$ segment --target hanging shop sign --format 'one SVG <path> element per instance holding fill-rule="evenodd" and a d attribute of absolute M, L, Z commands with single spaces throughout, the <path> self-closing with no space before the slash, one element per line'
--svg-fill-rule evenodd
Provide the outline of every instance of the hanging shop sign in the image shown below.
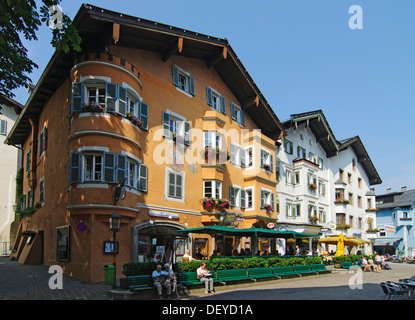
<path fill-rule="evenodd" d="M 274 223 L 268 223 L 267 226 L 267 228 L 272 229 L 276 226 L 275 225 Z"/>

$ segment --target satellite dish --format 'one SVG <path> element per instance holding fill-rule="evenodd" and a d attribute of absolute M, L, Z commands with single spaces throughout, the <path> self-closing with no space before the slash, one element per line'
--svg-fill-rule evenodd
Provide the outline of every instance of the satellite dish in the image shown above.
<path fill-rule="evenodd" d="M 123 201 L 125 199 L 126 193 L 126 188 L 124 185 L 121 189 L 120 193 L 120 197 Z"/>

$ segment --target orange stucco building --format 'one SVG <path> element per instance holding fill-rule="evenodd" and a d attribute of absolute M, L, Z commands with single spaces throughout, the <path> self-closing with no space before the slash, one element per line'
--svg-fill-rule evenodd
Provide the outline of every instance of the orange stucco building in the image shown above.
<path fill-rule="evenodd" d="M 42 263 L 48 265 L 60 264 L 66 273 L 90 282 L 102 281 L 104 277 L 103 267 L 113 261 L 108 245 L 112 238 L 107 221 L 115 210 L 122 218 L 122 226 L 116 237 L 119 243 L 118 266 L 130 261 L 142 262 L 153 259 L 157 252 L 163 253 L 165 259 L 171 262 L 179 261 L 187 248 L 195 254 L 198 249 L 207 257 L 217 250 L 229 255 L 234 249 L 272 248 L 272 244 L 260 239 L 229 237 L 212 238 L 202 234 L 179 234 L 176 230 L 213 225 L 227 225 L 238 228 L 262 227 L 277 221 L 275 151 L 284 132 L 280 122 L 226 40 L 220 39 L 83 4 L 74 20 L 83 42 L 82 54 L 55 52 L 26 106 L 8 137 L 7 143 L 22 146 L 25 172 L 23 181 L 24 207 L 35 207 L 34 214 L 21 220 L 12 257 L 23 263 Z M 124 183 L 125 196 L 115 200 L 113 195 L 119 183 Z M 217 204 L 210 206 L 201 200 L 207 198 L 222 199 L 224 208 Z M 117 268 L 119 277 L 123 268 Z"/>

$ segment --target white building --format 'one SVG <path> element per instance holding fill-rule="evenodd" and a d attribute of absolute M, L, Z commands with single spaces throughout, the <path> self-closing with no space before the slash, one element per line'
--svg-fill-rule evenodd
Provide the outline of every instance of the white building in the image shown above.
<path fill-rule="evenodd" d="M 15 213 L 14 209 L 16 193 L 16 174 L 18 170 L 18 164 L 20 163 L 21 151 L 13 146 L 6 145 L 4 142 L 9 131 L 10 131 L 23 108 L 23 106 L 17 102 L 9 98 L 3 97 L 7 101 L 7 105 L 1 104 L 0 117 L 0 165 L 1 169 L 0 178 L 0 255 L 5 254 L 9 249 L 9 244 L 11 240 L 11 225 L 15 218 Z"/>
<path fill-rule="evenodd" d="M 318 110 L 301 114 L 291 115 L 291 119 L 283 123 L 286 131 L 286 135 L 276 155 L 279 180 L 277 187 L 278 223 L 279 228 L 322 236 L 342 233 L 364 239 L 368 239 L 366 231 L 375 227 L 375 195 L 369 186 L 381 183 L 379 176 L 359 137 L 341 141 L 337 141 L 322 111 Z M 304 241 L 294 239 L 289 242 L 279 241 L 277 248 L 280 252 L 292 253 L 296 245 L 300 246 L 302 253 L 315 250 L 318 246 L 318 236 Z M 333 247 L 319 247 L 319 250 L 337 250 Z"/>

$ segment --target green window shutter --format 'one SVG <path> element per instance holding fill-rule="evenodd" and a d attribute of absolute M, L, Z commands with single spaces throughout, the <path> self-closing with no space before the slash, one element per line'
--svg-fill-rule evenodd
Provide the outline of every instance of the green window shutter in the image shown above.
<path fill-rule="evenodd" d="M 261 169 L 263 167 L 265 163 L 264 159 L 265 153 L 264 155 L 264 150 L 260 150 L 260 165 Z"/>
<path fill-rule="evenodd" d="M 126 111 L 127 105 L 126 100 L 127 102 L 127 91 L 124 87 L 120 86 L 118 86 L 118 111 L 121 115 L 126 116 Z"/>
<path fill-rule="evenodd" d="M 115 183 L 115 164 L 116 160 L 115 155 L 114 153 L 104 153 L 104 182 L 109 183 Z"/>
<path fill-rule="evenodd" d="M 208 105 L 212 107 L 213 103 L 212 98 L 212 88 L 208 87 L 206 87 L 206 89 L 207 101 Z"/>
<path fill-rule="evenodd" d="M 261 190 L 260 193 L 260 207 L 263 208 L 264 208 L 265 204 L 265 194 L 264 190 Z"/>
<path fill-rule="evenodd" d="M 72 152 L 70 155 L 70 175 L 69 180 L 70 184 L 81 182 L 81 153 L 79 152 Z"/>
<path fill-rule="evenodd" d="M 244 190 L 239 191 L 241 192 L 240 205 L 241 208 L 246 208 L 246 191 Z"/>
<path fill-rule="evenodd" d="M 274 194 L 272 193 L 270 194 L 271 200 L 271 205 L 273 212 L 274 210 L 275 201 L 274 198 Z"/>
<path fill-rule="evenodd" d="M 235 188 L 231 186 L 230 187 L 230 205 L 232 206 L 236 206 L 235 192 Z"/>
<path fill-rule="evenodd" d="M 118 85 L 111 83 L 106 83 L 106 111 L 109 112 L 115 112 L 116 108 L 116 101 L 118 97 Z"/>
<path fill-rule="evenodd" d="M 176 197 L 181 199 L 182 197 L 183 199 L 183 179 L 182 175 L 178 174 L 176 176 Z"/>
<path fill-rule="evenodd" d="M 145 192 L 147 192 L 148 174 L 148 169 L 146 165 L 141 164 L 139 167 L 139 171 L 138 186 L 138 190 Z"/>
<path fill-rule="evenodd" d="M 162 118 L 163 136 L 166 137 L 170 137 L 170 115 L 166 112 L 163 111 L 162 114 Z"/>
<path fill-rule="evenodd" d="M 72 84 L 72 95 L 71 108 L 71 112 L 81 112 L 82 110 L 84 98 L 84 87 L 83 83 L 79 82 L 75 82 L 73 83 Z"/>
<path fill-rule="evenodd" d="M 274 170 L 273 155 L 271 154 L 269 155 L 270 163 L 270 171 L 273 172 Z"/>
<path fill-rule="evenodd" d="M 191 127 L 189 122 L 184 122 L 184 127 L 185 131 L 184 136 L 184 144 L 186 145 L 190 145 L 191 141 Z"/>
<path fill-rule="evenodd" d="M 139 103 L 139 116 L 142 123 L 142 129 L 147 130 L 148 130 L 148 104 L 141 101 Z"/>
<path fill-rule="evenodd" d="M 126 168 L 127 170 L 126 156 L 125 156 L 121 154 L 117 154 L 117 169 L 116 167 L 117 173 L 117 181 L 115 182 L 119 182 L 121 179 L 125 179 L 126 177 Z"/>
<path fill-rule="evenodd" d="M 173 83 L 177 88 L 179 84 L 179 76 L 178 67 L 175 65 L 172 66 L 173 78 Z"/>

